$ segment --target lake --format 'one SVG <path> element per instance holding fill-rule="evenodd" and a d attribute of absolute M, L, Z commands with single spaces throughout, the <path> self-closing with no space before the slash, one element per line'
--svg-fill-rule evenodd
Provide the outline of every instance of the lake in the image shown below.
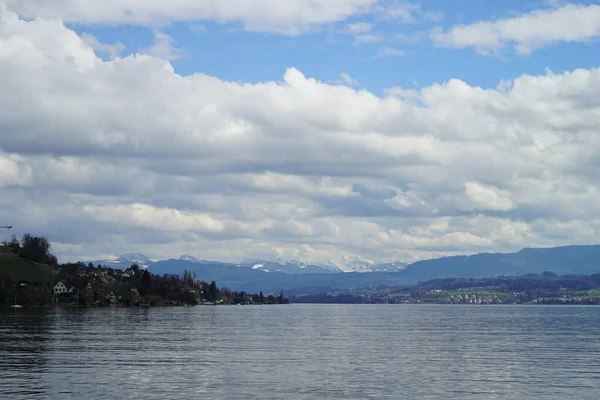
<path fill-rule="evenodd" d="M 291 305 L 287 306 L 236 306 L 136 309 L 0 309 L 0 399 L 67 398 L 145 399 L 205 398 L 228 399 L 520 399 L 600 399 L 600 307 L 554 306 L 346 305 Z"/>

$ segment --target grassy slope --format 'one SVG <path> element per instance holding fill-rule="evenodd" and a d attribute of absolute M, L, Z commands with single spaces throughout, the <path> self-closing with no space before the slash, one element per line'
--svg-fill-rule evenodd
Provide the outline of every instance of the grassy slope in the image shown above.
<path fill-rule="evenodd" d="M 40 283 L 53 282 L 58 272 L 56 268 L 46 265 L 30 262 L 17 256 L 8 249 L 0 245 L 0 277 L 7 277 L 13 282 L 21 282 Z"/>

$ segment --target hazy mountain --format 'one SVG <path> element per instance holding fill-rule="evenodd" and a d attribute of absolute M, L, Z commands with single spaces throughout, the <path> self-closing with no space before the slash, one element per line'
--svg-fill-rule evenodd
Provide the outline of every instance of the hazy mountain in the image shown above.
<path fill-rule="evenodd" d="M 447 277 L 480 277 L 498 275 L 521 275 L 529 273 L 540 274 L 544 271 L 551 271 L 560 275 L 567 274 L 580 274 L 587 275 L 600 273 L 600 245 L 591 245 L 589 246 L 569 246 L 549 248 L 527 248 L 515 253 L 483 253 L 470 256 L 454 256 L 416 262 L 406 267 L 402 275 L 408 279 L 426 280 Z"/>
<path fill-rule="evenodd" d="M 396 272 L 382 273 L 345 273 L 337 272 L 299 273 L 279 272 L 272 268 L 283 265 L 278 263 L 252 263 L 236 264 L 203 262 L 197 263 L 183 260 L 171 259 L 156 262 L 149 267 L 150 272 L 156 274 L 182 274 L 186 269 L 195 274 L 198 278 L 207 282 L 216 281 L 219 286 L 241 291 L 276 293 L 283 289 L 286 294 L 323 292 L 333 289 L 345 289 L 384 285 L 399 285 L 404 284 L 406 280 Z"/>
<path fill-rule="evenodd" d="M 402 270 L 407 264 L 402 262 L 379 263 L 357 257 L 343 257 L 339 266 L 332 262 L 306 262 L 294 260 L 249 260 L 238 263 L 231 263 L 207 260 L 203 260 L 191 255 L 184 254 L 177 260 L 188 262 L 194 264 L 227 265 L 258 270 L 265 272 L 275 272 L 293 274 L 324 274 L 350 272 L 389 272 Z M 120 256 L 116 259 L 104 260 L 96 260 L 84 261 L 86 264 L 90 262 L 95 265 L 101 265 L 113 268 L 122 269 L 128 268 L 133 264 L 137 264 L 141 267 L 146 268 L 157 262 L 142 254 L 138 253 L 127 253 Z"/>

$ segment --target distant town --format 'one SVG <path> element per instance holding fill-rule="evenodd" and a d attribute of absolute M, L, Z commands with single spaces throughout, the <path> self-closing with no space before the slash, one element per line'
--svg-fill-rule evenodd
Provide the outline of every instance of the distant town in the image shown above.
<path fill-rule="evenodd" d="M 360 289 L 356 290 L 292 296 L 291 301 L 297 303 L 337 303 L 360 304 L 458 304 L 473 305 L 486 304 L 571 305 L 600 305 L 600 273 L 588 276 L 574 275 L 559 276 L 550 271 L 539 274 L 529 274 L 522 276 L 506 276 L 479 278 L 457 278 L 437 279 L 404 288 L 382 286 L 374 288 Z"/>

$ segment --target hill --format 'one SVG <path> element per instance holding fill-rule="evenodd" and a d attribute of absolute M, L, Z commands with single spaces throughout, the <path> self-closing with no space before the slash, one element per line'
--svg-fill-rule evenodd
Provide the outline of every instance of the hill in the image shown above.
<path fill-rule="evenodd" d="M 592 275 L 600 272 L 600 245 L 590 245 L 588 246 L 568 246 L 548 248 L 526 248 L 514 253 L 482 253 L 470 256 L 454 256 L 416 262 L 406 267 L 402 274 L 407 280 L 427 280 L 439 278 L 461 278 L 509 275 L 540 274 L 544 271 L 551 271 L 560 275 Z"/>
<path fill-rule="evenodd" d="M 4 246 L 0 246 L 0 280 L 14 283 L 19 282 L 41 284 L 53 281 L 58 272 L 56 268 L 47 265 L 35 263 L 24 259 L 16 255 L 11 249 Z"/>

